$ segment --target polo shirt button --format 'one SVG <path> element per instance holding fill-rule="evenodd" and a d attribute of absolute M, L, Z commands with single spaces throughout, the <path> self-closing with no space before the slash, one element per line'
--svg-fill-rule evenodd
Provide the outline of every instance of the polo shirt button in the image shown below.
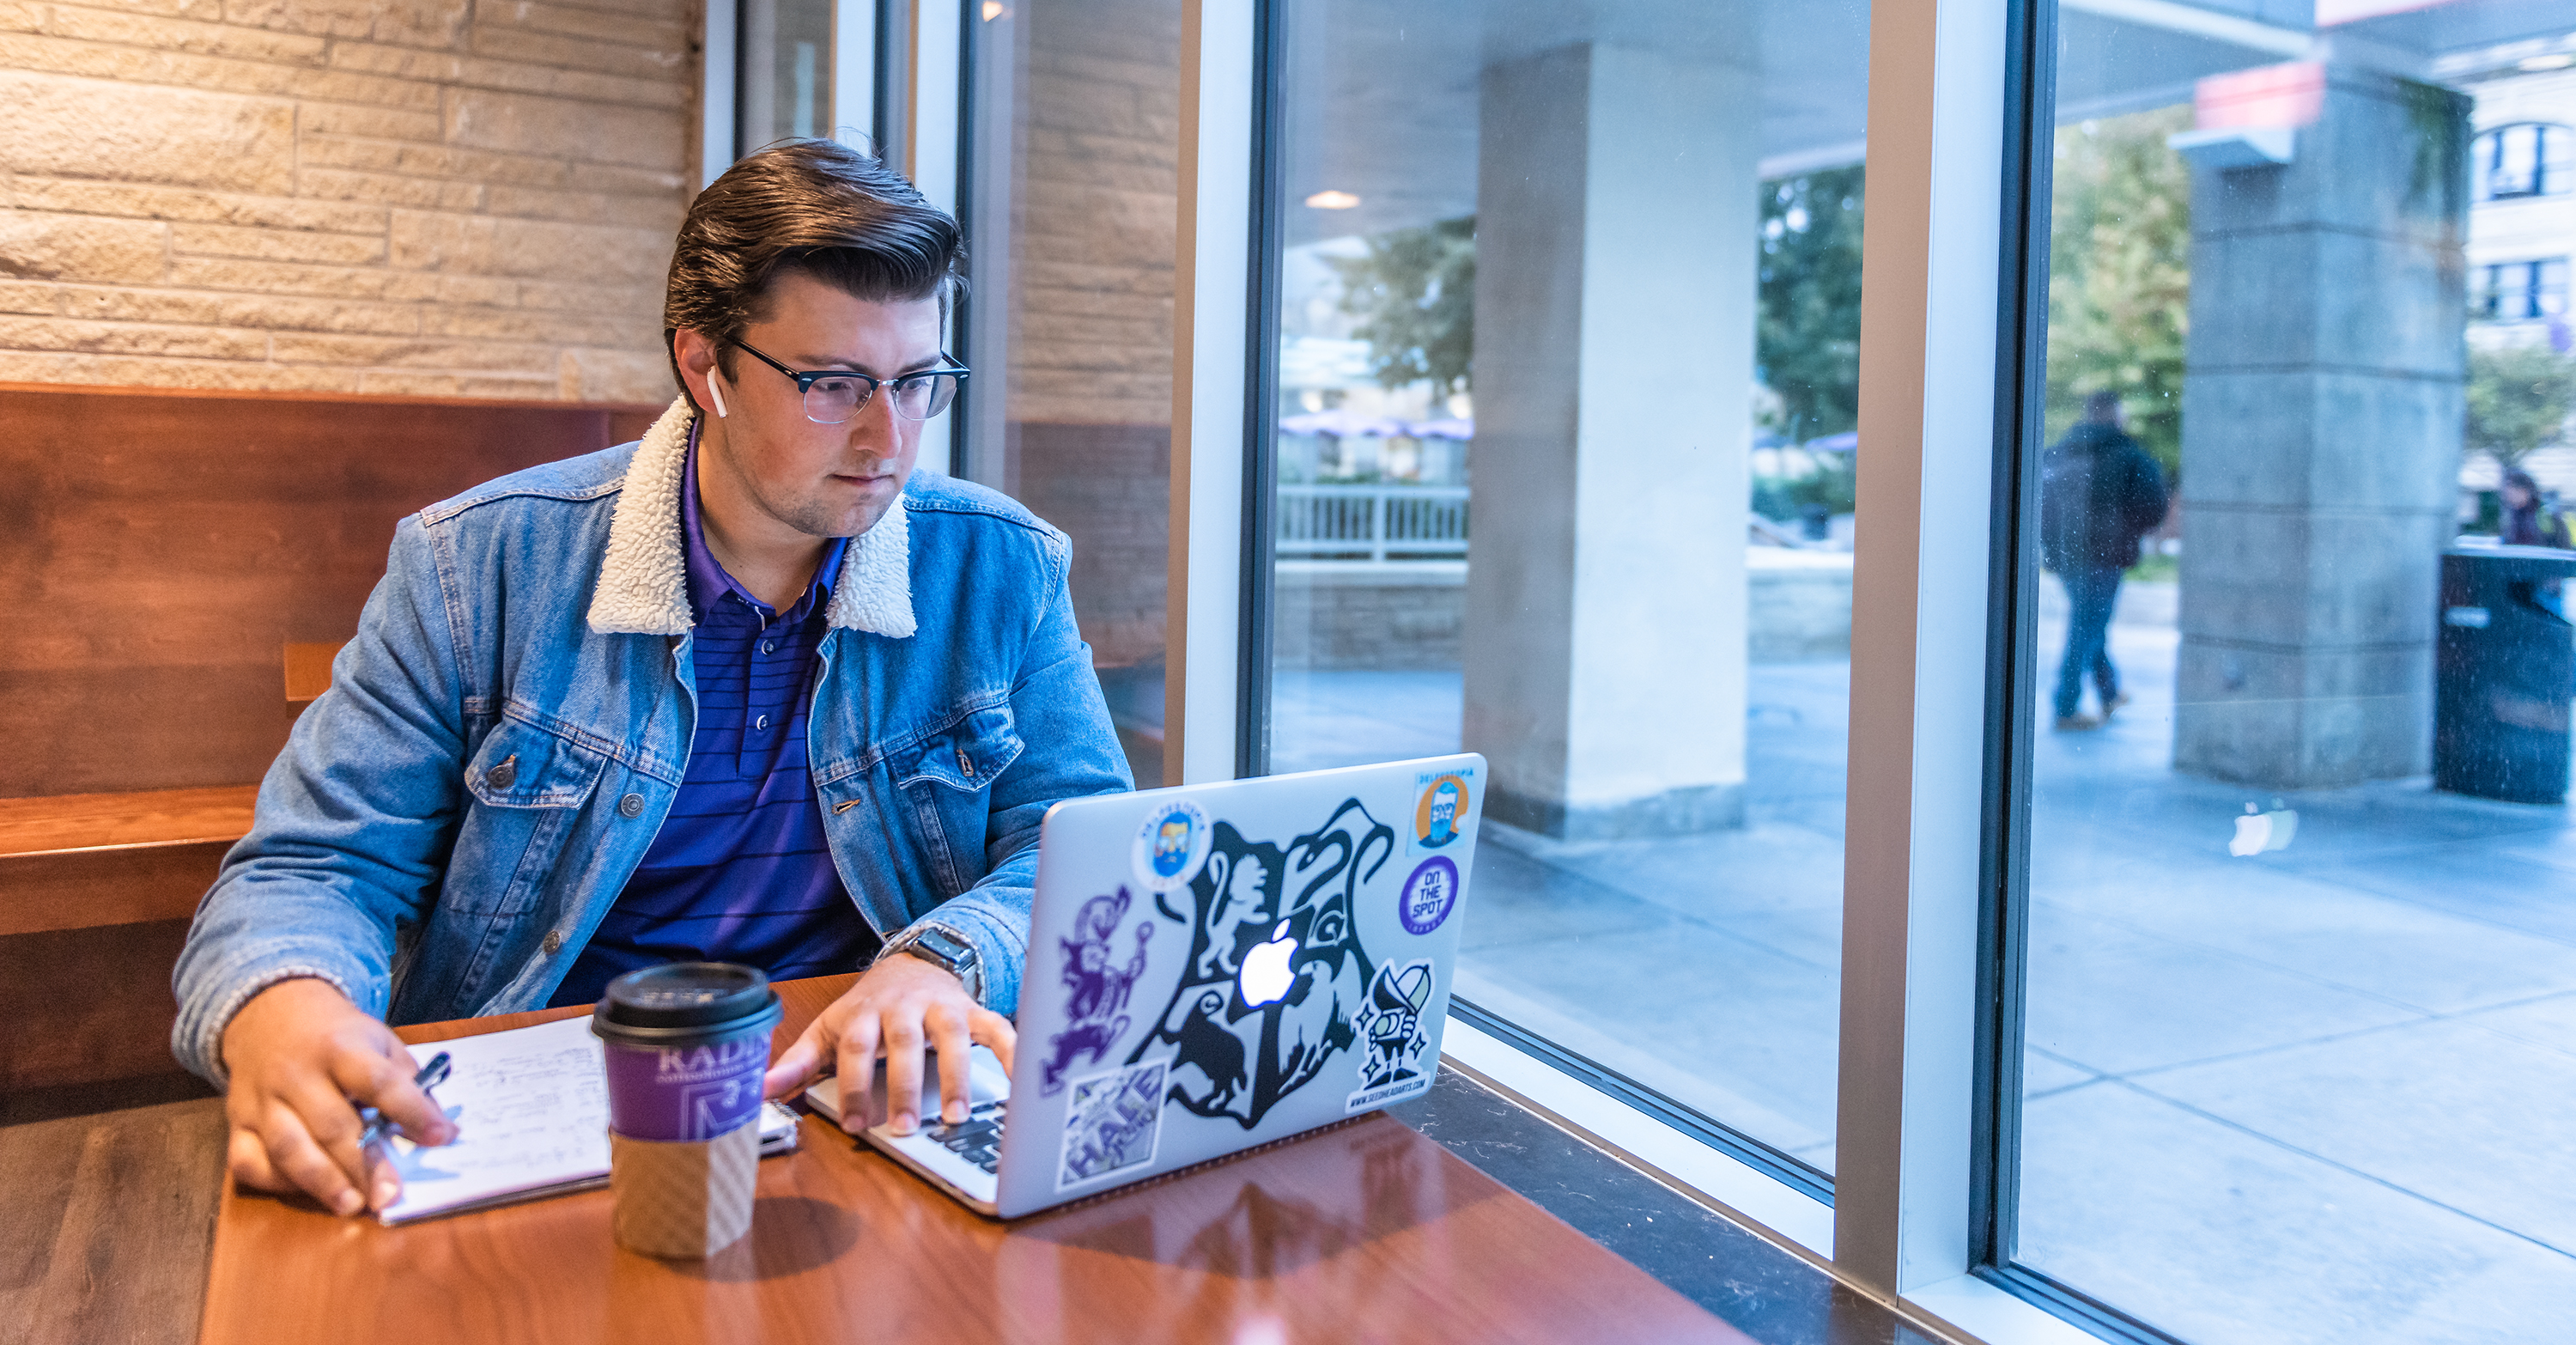
<path fill-rule="evenodd" d="M 639 793 L 628 793 L 619 801 L 618 810 L 623 817 L 630 819 L 638 817 L 644 809 L 644 799 Z"/>
<path fill-rule="evenodd" d="M 766 730 L 769 726 L 769 716 L 764 714 L 756 718 L 754 726 L 755 730 Z"/>
<path fill-rule="evenodd" d="M 549 931 L 540 943 L 545 954 L 550 955 L 556 954 L 561 950 L 564 941 L 560 933 L 556 931 Z"/>
<path fill-rule="evenodd" d="M 760 646 L 760 652 L 766 654 L 774 652 L 776 646 L 774 641 L 764 641 Z"/>

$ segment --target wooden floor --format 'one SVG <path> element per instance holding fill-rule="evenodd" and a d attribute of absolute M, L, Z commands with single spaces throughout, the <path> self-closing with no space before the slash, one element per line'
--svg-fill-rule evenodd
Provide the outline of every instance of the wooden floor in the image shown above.
<path fill-rule="evenodd" d="M 0 1322 L 11 1323 L 9 1338 L 25 1345 L 181 1345 L 196 1338 L 219 1190 L 205 1175 L 219 1170 L 225 1134 L 221 1099 L 204 1097 L 0 1126 Z"/>

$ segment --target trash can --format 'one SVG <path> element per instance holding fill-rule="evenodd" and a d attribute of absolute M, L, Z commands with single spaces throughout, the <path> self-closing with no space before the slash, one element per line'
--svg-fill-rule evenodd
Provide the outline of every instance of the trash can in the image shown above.
<path fill-rule="evenodd" d="M 2528 546 L 2462 546 L 2444 555 L 2437 667 L 2434 785 L 2438 789 L 2515 802 L 2559 805 L 2570 787 L 2571 701 L 2576 701 L 2576 633 L 2569 623 L 2566 602 L 2569 577 L 2576 576 L 2576 552 Z"/>

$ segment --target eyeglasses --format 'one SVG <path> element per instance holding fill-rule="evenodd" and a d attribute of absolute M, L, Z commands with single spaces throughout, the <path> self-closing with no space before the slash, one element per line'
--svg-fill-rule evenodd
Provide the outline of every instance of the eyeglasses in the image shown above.
<path fill-rule="evenodd" d="M 817 424 L 841 424 L 856 416 L 881 386 L 891 388 L 891 405 L 898 416 L 915 421 L 929 420 L 948 408 L 970 370 L 962 367 L 922 371 L 885 379 L 848 371 L 797 371 L 739 340 L 731 343 L 797 383 L 806 417 Z M 943 352 L 940 358 L 952 365 L 958 362 Z"/>

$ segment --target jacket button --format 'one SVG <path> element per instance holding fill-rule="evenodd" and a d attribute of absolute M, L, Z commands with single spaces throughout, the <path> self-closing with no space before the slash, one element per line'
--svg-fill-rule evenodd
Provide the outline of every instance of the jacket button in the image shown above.
<path fill-rule="evenodd" d="M 972 778 L 976 773 L 976 768 L 964 749 L 961 747 L 956 750 L 956 757 L 960 768 L 964 775 Z"/>
<path fill-rule="evenodd" d="M 618 805 L 618 811 L 624 817 L 630 819 L 638 817 L 644 809 L 644 799 L 639 793 L 628 793 L 622 797 Z"/>
<path fill-rule="evenodd" d="M 549 931 L 543 938 L 541 944 L 544 953 L 548 955 L 556 954 L 561 950 L 564 941 L 560 933 L 555 931 Z"/>
<path fill-rule="evenodd" d="M 486 772 L 485 781 L 488 787 L 495 790 L 507 790 L 514 783 L 516 774 L 515 753 Z"/>

